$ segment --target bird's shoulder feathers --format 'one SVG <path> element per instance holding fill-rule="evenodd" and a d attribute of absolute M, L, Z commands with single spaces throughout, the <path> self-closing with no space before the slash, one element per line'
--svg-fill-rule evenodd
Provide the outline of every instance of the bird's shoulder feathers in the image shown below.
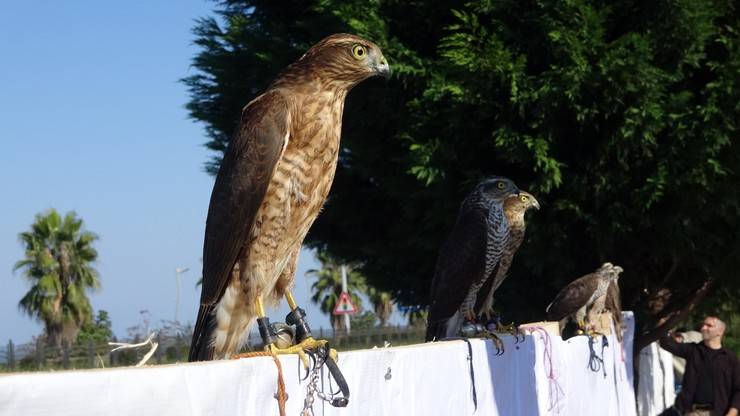
<path fill-rule="evenodd" d="M 548 320 L 559 320 L 574 313 L 586 304 L 597 289 L 599 284 L 600 276 L 595 273 L 591 273 L 574 280 L 561 290 L 546 310 Z"/>

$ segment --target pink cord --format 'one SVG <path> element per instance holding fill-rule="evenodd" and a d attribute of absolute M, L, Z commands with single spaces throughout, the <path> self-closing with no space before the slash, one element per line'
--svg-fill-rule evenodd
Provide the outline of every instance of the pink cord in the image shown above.
<path fill-rule="evenodd" d="M 559 413 L 559 406 L 560 398 L 565 395 L 562 388 L 558 382 L 554 370 L 552 359 L 552 343 L 549 333 L 544 328 L 536 326 L 526 328 L 537 332 L 544 345 L 543 358 L 543 364 L 548 382 L 548 396 L 549 406 L 548 411 L 552 411 L 554 409 L 556 413 Z"/>

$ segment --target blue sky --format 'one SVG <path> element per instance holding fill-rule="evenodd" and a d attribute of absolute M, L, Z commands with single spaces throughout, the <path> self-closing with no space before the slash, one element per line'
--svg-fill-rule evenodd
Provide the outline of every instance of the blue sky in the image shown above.
<path fill-rule="evenodd" d="M 136 1 L 111 3 L 95 1 L 43 2 L 3 2 L 0 6 L 0 188 L 0 281 L 0 346 L 10 339 L 23 344 L 42 331 L 41 325 L 19 311 L 16 304 L 28 288 L 20 273 L 12 273 L 13 264 L 24 255 L 16 235 L 30 227 L 35 214 L 53 207 L 63 213 L 74 209 L 84 220 L 88 229 L 99 235 L 97 267 L 104 287 L 90 296 L 94 308 L 109 310 L 116 334 L 125 336 L 127 328 L 142 322 L 140 311 L 148 309 L 152 323 L 175 318 L 175 267 L 191 267 L 183 276 L 179 318 L 184 322 L 194 320 L 200 291 L 194 285 L 200 274 L 203 230 L 213 179 L 201 170 L 210 153 L 202 146 L 206 139 L 203 126 L 189 119 L 184 106 L 188 99 L 186 87 L 177 80 L 193 73 L 189 62 L 197 51 L 190 31 L 196 18 L 210 15 L 213 3 L 200 0 L 181 0 L 176 3 Z M 310 252 L 303 252 L 297 274 L 296 298 L 307 307 L 312 327 L 328 326 L 328 319 L 309 303 L 305 270 L 317 266 Z M 282 320 L 286 307 L 271 315 Z"/>

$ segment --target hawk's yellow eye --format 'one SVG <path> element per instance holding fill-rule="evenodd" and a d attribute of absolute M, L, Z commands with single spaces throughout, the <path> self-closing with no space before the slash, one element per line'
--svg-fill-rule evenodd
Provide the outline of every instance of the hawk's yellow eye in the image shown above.
<path fill-rule="evenodd" d="M 505 187 L 505 183 L 503 182 L 499 182 L 498 181 L 497 186 L 500 189 L 504 189 Z"/>
<path fill-rule="evenodd" d="M 528 199 L 528 197 L 523 195 L 520 198 L 520 199 L 522 202 L 526 202 Z"/>
<path fill-rule="evenodd" d="M 365 47 L 361 45 L 353 45 L 352 50 L 353 56 L 357 59 L 362 59 L 366 56 L 367 52 Z"/>

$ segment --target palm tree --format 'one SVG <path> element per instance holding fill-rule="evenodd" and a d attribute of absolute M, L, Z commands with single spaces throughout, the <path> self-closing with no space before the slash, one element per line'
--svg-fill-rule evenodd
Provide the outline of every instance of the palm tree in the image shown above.
<path fill-rule="evenodd" d="M 380 326 L 386 326 L 389 319 L 393 311 L 393 303 L 391 294 L 388 292 L 381 291 L 371 286 L 367 288 L 367 292 L 369 299 L 373 306 L 375 314 L 380 322 Z"/>
<path fill-rule="evenodd" d="M 311 289 L 313 293 L 311 300 L 320 306 L 321 311 L 329 315 L 332 328 L 336 334 L 344 330 L 344 319 L 332 313 L 342 291 L 341 263 L 324 252 L 319 251 L 317 256 L 322 265 L 322 269 L 311 269 L 306 272 L 306 276 L 316 278 L 316 281 L 312 284 Z M 364 278 L 358 273 L 347 266 L 347 280 L 348 290 L 353 303 L 359 310 L 361 307 L 361 300 L 357 294 L 364 290 L 365 286 Z"/>
<path fill-rule="evenodd" d="M 416 306 L 406 307 L 402 309 L 402 313 L 407 316 L 408 322 L 408 326 L 413 327 L 425 327 L 427 323 L 428 311 L 427 309 Z"/>
<path fill-rule="evenodd" d="M 29 232 L 19 233 L 19 239 L 25 250 L 25 258 L 15 264 L 14 271 L 21 270 L 32 287 L 19 303 L 20 309 L 44 323 L 47 341 L 50 345 L 59 346 L 64 342 L 68 345 L 72 343 L 81 326 L 90 321 L 92 317 L 92 308 L 86 294 L 86 289 L 98 289 L 100 285 L 97 272 L 90 264 L 97 259 L 97 253 L 91 244 L 98 238 L 95 234 L 82 230 L 83 221 L 73 212 L 68 212 L 62 219 L 56 210 L 52 209 L 43 214 L 37 214 Z"/>

